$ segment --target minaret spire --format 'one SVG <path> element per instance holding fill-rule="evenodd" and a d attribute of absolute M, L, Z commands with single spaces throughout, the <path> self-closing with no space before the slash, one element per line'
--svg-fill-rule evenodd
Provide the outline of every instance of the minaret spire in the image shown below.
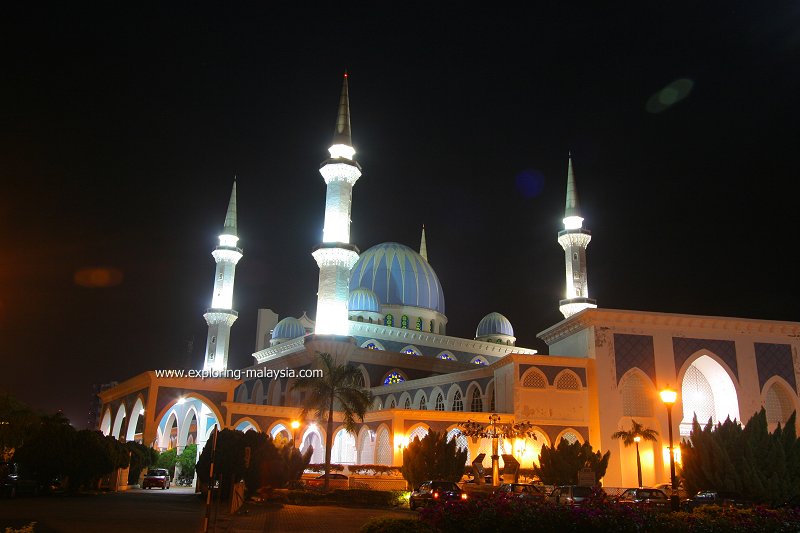
<path fill-rule="evenodd" d="M 428 259 L 426 241 L 425 230 L 424 223 L 422 226 L 422 231 L 420 247 L 420 255 L 427 261 Z"/>
<path fill-rule="evenodd" d="M 243 255 L 242 251 L 237 245 L 239 239 L 237 232 L 236 181 L 235 177 L 229 201 L 222 232 L 219 236 L 219 244 L 212 253 L 216 263 L 215 278 L 211 306 L 203 315 L 208 325 L 208 333 L 203 370 L 221 372 L 227 369 L 230 334 L 231 327 L 238 317 L 238 312 L 233 309 L 233 294 L 236 265 Z"/>
<path fill-rule="evenodd" d="M 339 104 L 336 126 L 333 142 L 334 145 L 339 144 L 352 147 L 352 143 L 350 123 L 349 95 L 348 80 L 348 75 L 345 70 Z"/>
<path fill-rule="evenodd" d="M 350 270 L 358 258 L 358 249 L 350 243 L 352 188 L 361 175 L 361 168 L 354 158 L 355 152 L 351 138 L 348 75 L 345 71 L 339 103 L 333 144 L 328 150 L 331 156 L 321 164 L 320 171 L 327 186 L 322 244 L 318 244 L 312 253 L 320 269 L 315 334 L 347 335 L 349 331 L 347 306 Z"/>
<path fill-rule="evenodd" d="M 566 319 L 584 309 L 597 307 L 595 300 L 589 298 L 586 256 L 586 249 L 591 239 L 591 232 L 583 227 L 583 221 L 578 206 L 578 198 L 574 175 L 572 158 L 570 152 L 568 160 L 567 187 L 564 220 L 563 218 L 564 229 L 558 233 L 558 241 L 565 252 L 566 280 L 566 290 L 565 299 L 560 301 L 560 310 Z"/>
<path fill-rule="evenodd" d="M 236 176 L 235 176 L 224 224 L 223 231 L 224 234 L 234 236 L 238 236 L 237 231 L 237 209 L 236 186 Z"/>

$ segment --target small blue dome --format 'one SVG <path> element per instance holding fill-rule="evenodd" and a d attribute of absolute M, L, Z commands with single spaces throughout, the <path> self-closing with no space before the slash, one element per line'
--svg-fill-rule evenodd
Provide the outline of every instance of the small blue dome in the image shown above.
<path fill-rule="evenodd" d="M 363 288 L 358 288 L 351 291 L 348 300 L 348 309 L 353 312 L 360 311 L 374 312 L 377 313 L 380 311 L 380 306 L 378 298 L 374 291 Z"/>
<path fill-rule="evenodd" d="M 272 339 L 291 339 L 304 336 L 306 332 L 304 326 L 297 318 L 292 317 L 288 317 L 279 321 L 273 329 Z"/>
<path fill-rule="evenodd" d="M 382 304 L 411 306 L 430 309 L 443 314 L 445 309 L 443 292 L 435 272 L 424 258 L 418 253 L 405 245 L 390 242 L 376 245 L 370 248 L 363 253 L 353 267 L 350 282 L 351 291 L 360 288 L 364 288 L 374 291 Z"/>
<path fill-rule="evenodd" d="M 501 314 L 496 312 L 492 312 L 487 315 L 479 322 L 476 333 L 476 338 L 491 335 L 499 334 L 506 335 L 513 337 L 514 335 L 512 326 L 509 320 Z"/>

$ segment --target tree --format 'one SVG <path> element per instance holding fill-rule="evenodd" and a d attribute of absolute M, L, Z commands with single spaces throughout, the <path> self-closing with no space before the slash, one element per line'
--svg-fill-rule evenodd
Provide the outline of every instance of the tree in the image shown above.
<path fill-rule="evenodd" d="M 629 447 L 631 444 L 635 444 L 636 448 L 637 469 L 638 479 L 638 486 L 642 487 L 642 477 L 641 460 L 639 450 L 639 440 L 652 441 L 657 441 L 658 432 L 652 429 L 646 427 L 632 419 L 631 421 L 632 425 L 630 431 L 620 430 L 612 434 L 612 439 L 621 439 L 625 447 Z"/>
<path fill-rule="evenodd" d="M 371 405 L 372 393 L 359 385 L 360 371 L 352 365 L 338 364 L 331 354 L 317 352 L 323 377 L 299 377 L 293 386 L 295 390 L 308 391 L 303 403 L 302 417 L 306 417 L 309 411 L 314 411 L 317 419 L 323 421 L 326 425 L 325 462 L 325 474 L 323 491 L 329 490 L 329 477 L 333 436 L 333 414 L 335 409 L 343 413 L 343 426 L 347 432 L 356 433 L 356 418 L 363 422 L 364 415 Z"/>
<path fill-rule="evenodd" d="M 193 478 L 195 471 L 195 467 L 197 459 L 197 444 L 189 444 L 184 447 L 182 452 L 177 456 L 176 465 L 180 465 L 180 476 L 183 478 Z"/>
<path fill-rule="evenodd" d="M 170 473 L 170 477 L 174 477 L 175 466 L 177 462 L 177 448 L 171 448 L 160 453 L 157 459 L 155 466 L 159 468 L 163 468 L 167 469 Z"/>
<path fill-rule="evenodd" d="M 605 475 L 610 457 L 610 450 L 603 454 L 599 451 L 594 452 L 590 444 L 586 442 L 582 444 L 577 441 L 571 444 L 566 439 L 561 439 L 558 445 L 553 448 L 543 445 L 539 458 L 539 465 L 534 464 L 534 472 L 545 484 L 558 485 L 572 485 L 577 484 L 578 471 L 587 466 L 595 472 L 595 478 L 598 482 Z"/>
<path fill-rule="evenodd" d="M 159 452 L 152 448 L 134 441 L 127 441 L 125 446 L 130 455 L 130 460 L 128 482 L 131 485 L 138 484 L 140 475 L 143 469 L 155 464 L 159 456 Z"/>
<path fill-rule="evenodd" d="M 737 421 L 728 419 L 714 426 L 710 421 L 702 428 L 695 417 L 689 439 L 681 444 L 682 466 L 680 474 L 688 490 L 692 492 L 701 490 L 735 491 L 756 502 L 778 504 L 800 496 L 800 441 L 796 433 L 796 417 L 794 412 L 783 427 L 779 425 L 773 432 L 769 433 L 766 412 L 763 408 L 752 416 L 744 427 Z"/>
<path fill-rule="evenodd" d="M 30 435 L 39 421 L 39 418 L 29 407 L 8 394 L 1 394 L 0 399 L 0 461 L 9 461 L 14 453 L 15 449 L 19 448 Z"/>
<path fill-rule="evenodd" d="M 448 441 L 446 434 L 430 430 L 423 439 L 416 438 L 403 450 L 403 461 L 401 472 L 413 489 L 417 487 L 425 480 L 443 480 L 456 482 L 460 480 L 463 475 L 468 453 L 467 449 L 457 448 L 457 441 L 454 437 Z"/>

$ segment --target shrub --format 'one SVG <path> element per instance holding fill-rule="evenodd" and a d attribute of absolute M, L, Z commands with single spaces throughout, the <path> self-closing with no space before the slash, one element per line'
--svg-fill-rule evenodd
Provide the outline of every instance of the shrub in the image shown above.
<path fill-rule="evenodd" d="M 402 474 L 412 487 L 416 487 L 424 481 L 433 479 L 457 482 L 463 476 L 468 450 L 458 448 L 456 439 L 447 440 L 446 434 L 434 431 L 429 431 L 422 440 L 416 438 L 403 451 Z"/>
<path fill-rule="evenodd" d="M 371 519 L 360 528 L 359 533 L 433 533 L 434 531 L 429 525 L 417 519 L 411 518 L 395 518 L 381 517 Z"/>

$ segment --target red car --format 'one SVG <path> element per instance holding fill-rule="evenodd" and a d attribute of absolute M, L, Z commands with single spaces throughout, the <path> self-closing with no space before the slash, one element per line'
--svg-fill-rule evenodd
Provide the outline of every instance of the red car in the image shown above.
<path fill-rule="evenodd" d="M 157 468 L 148 470 L 143 481 L 142 488 L 146 489 L 154 487 L 159 487 L 162 489 L 169 489 L 171 481 L 169 471 L 166 469 Z"/>

